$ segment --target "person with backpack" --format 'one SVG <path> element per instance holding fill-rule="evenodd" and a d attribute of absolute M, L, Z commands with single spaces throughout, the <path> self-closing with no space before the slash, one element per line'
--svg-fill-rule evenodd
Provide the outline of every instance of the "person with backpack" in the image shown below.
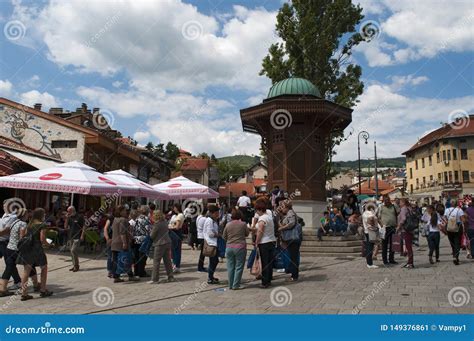
<path fill-rule="evenodd" d="M 18 255 L 17 264 L 25 266 L 22 276 L 22 288 L 21 301 L 31 300 L 33 297 L 28 294 L 28 279 L 34 266 L 39 266 L 41 269 L 40 298 L 52 296 L 53 292 L 47 290 L 46 287 L 48 267 L 47 264 L 47 258 L 43 248 L 43 244 L 46 244 L 46 234 L 47 226 L 44 222 L 45 218 L 45 210 L 42 208 L 36 208 L 33 212 L 31 221 L 26 228 L 20 231 L 20 238 L 17 245 L 18 249 Z"/>
<path fill-rule="evenodd" d="M 450 201 L 451 207 L 445 209 L 444 215 L 446 222 L 446 233 L 448 237 L 452 250 L 453 262 L 456 266 L 460 264 L 459 259 L 460 250 L 461 246 L 461 239 L 463 232 L 463 226 L 462 221 L 464 214 L 463 210 L 459 207 L 456 199 L 453 199 Z"/>
<path fill-rule="evenodd" d="M 287 201 L 283 201 L 280 205 L 281 220 L 279 222 L 278 229 L 281 234 L 281 238 L 285 244 L 289 257 L 288 271 L 292 276 L 286 281 L 297 281 L 299 277 L 299 257 L 302 238 L 302 231 L 301 227 L 298 223 L 296 214 L 292 208 L 291 202 Z"/>
<path fill-rule="evenodd" d="M 404 241 L 407 252 L 408 259 L 406 264 L 401 267 L 405 268 L 414 268 L 413 243 L 413 235 L 414 231 L 418 228 L 419 222 L 419 218 L 415 211 L 411 207 L 409 201 L 405 198 L 400 199 L 400 212 L 398 216 L 398 223 L 397 232 L 402 232 L 402 237 Z"/>
<path fill-rule="evenodd" d="M 8 281 L 12 278 L 14 279 L 14 288 L 17 289 L 21 288 L 21 279 L 16 265 L 16 261 L 18 256 L 18 244 L 20 236 L 20 231 L 25 230 L 27 226 L 26 221 L 25 223 L 27 210 L 23 208 L 21 208 L 16 211 L 16 219 L 11 224 L 9 231 L 9 241 L 5 250 L 4 258 L 6 266 L 1 278 L 0 285 L 0 297 L 3 297 L 13 295 L 14 293 L 7 290 Z"/>

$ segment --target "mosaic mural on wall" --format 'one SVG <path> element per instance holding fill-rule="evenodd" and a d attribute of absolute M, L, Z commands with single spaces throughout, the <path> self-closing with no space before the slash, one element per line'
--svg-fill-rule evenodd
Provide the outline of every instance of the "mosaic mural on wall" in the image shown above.
<path fill-rule="evenodd" d="M 45 130 L 37 124 L 37 117 L 22 110 L 18 110 L 10 107 L 0 106 L 0 111 L 2 114 L 0 117 L 0 122 L 2 126 L 2 135 L 15 141 L 38 152 L 40 152 L 55 158 L 61 159 L 61 155 L 56 150 L 51 147 L 51 139 L 59 137 L 63 134 L 59 131 Z"/>

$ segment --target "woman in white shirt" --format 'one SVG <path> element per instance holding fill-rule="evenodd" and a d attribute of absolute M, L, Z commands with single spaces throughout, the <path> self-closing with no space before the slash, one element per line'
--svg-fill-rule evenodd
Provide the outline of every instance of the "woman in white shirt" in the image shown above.
<path fill-rule="evenodd" d="M 362 219 L 364 230 L 366 242 L 366 258 L 367 268 L 372 269 L 378 268 L 378 266 L 373 264 L 373 259 L 374 247 L 377 239 L 371 238 L 371 236 L 375 236 L 378 232 L 378 222 L 377 218 L 375 214 L 376 207 L 374 202 L 370 202 L 365 205 L 364 211 L 362 215 Z"/>
<path fill-rule="evenodd" d="M 219 260 L 217 250 L 217 240 L 219 233 L 219 225 L 218 221 L 219 217 L 219 208 L 214 205 L 210 205 L 208 209 L 209 214 L 205 221 L 204 225 L 204 229 L 203 233 L 205 242 L 210 246 L 216 248 L 215 256 L 209 257 L 208 278 L 208 284 L 219 284 L 219 279 L 213 276 L 217 267 Z"/>
<path fill-rule="evenodd" d="M 262 281 L 261 288 L 268 288 L 271 284 L 273 269 L 273 260 L 276 240 L 275 233 L 275 229 L 272 215 L 267 213 L 267 203 L 262 200 L 255 203 L 255 209 L 258 216 L 256 239 L 255 243 L 258 247 L 261 261 L 262 271 Z"/>
<path fill-rule="evenodd" d="M 173 207 L 173 214 L 169 222 L 168 227 L 170 231 L 170 237 L 172 241 L 172 255 L 174 267 L 174 272 L 179 274 L 180 270 L 182 249 L 182 238 L 183 240 L 182 232 L 182 228 L 184 221 L 184 214 L 182 213 L 182 209 L 180 204 L 176 203 Z"/>

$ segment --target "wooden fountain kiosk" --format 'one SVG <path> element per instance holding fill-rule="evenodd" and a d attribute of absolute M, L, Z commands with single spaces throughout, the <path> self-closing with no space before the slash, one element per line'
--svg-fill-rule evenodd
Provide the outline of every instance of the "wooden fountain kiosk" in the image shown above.
<path fill-rule="evenodd" d="M 315 228 L 319 226 L 319 219 L 326 208 L 326 195 L 325 158 L 328 135 L 335 130 L 342 130 L 350 124 L 352 110 L 327 100 L 323 99 L 317 87 L 307 80 L 300 78 L 289 78 L 273 84 L 266 99 L 260 104 L 240 110 L 241 119 L 244 131 L 261 135 L 262 141 L 262 147 L 266 154 L 268 165 L 268 191 L 272 190 L 277 185 L 281 189 L 287 191 L 291 198 L 295 212 L 305 220 L 306 228 Z"/>

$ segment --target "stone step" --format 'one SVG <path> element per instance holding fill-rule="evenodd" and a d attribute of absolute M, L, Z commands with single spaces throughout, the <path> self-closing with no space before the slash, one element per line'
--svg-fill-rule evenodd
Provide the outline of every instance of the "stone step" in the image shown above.
<path fill-rule="evenodd" d="M 359 252 L 349 253 L 341 253 L 321 252 L 302 252 L 301 256 L 303 257 L 307 256 L 316 257 L 330 257 L 351 258 L 355 259 L 360 257 L 360 253 Z"/>
<path fill-rule="evenodd" d="M 351 235 L 347 235 L 349 236 L 324 236 L 322 237 L 323 241 L 349 241 L 360 240 L 357 236 Z M 317 241 L 318 239 L 316 235 L 314 234 L 312 235 L 303 235 L 303 241 L 310 240 Z"/>
<path fill-rule="evenodd" d="M 341 241 L 322 240 L 324 241 L 310 240 L 304 240 L 302 244 L 303 248 L 305 246 L 313 246 L 334 247 L 342 247 L 340 248 L 355 246 L 361 246 L 361 241 L 357 240 Z"/>
<path fill-rule="evenodd" d="M 321 246 L 301 246 L 300 251 L 301 252 L 327 252 L 344 254 L 349 253 L 353 253 L 360 252 L 361 250 L 361 246 L 353 246 L 341 247 Z"/>

